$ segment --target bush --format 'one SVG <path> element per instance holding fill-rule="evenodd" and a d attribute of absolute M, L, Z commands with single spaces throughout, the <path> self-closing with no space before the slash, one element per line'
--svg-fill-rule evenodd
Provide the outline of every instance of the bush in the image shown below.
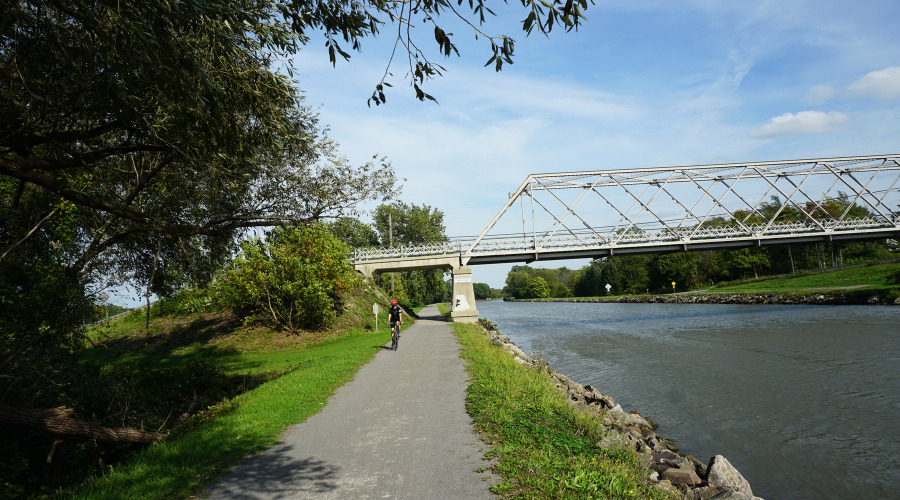
<path fill-rule="evenodd" d="M 887 276 L 887 280 L 886 280 L 888 284 L 900 284 L 900 268 L 897 269 L 897 270 Z"/>
<path fill-rule="evenodd" d="M 348 248 L 330 233 L 315 227 L 278 228 L 269 233 L 264 240 L 256 239 L 242 243 L 242 254 L 234 263 L 234 269 L 228 272 L 222 284 L 223 298 L 235 313 L 246 318 L 264 319 L 289 330 L 303 329 L 312 330 L 324 328 L 334 320 L 343 303 L 343 297 L 360 283 L 347 258 Z"/>
<path fill-rule="evenodd" d="M 183 315 L 196 313 L 217 312 L 221 310 L 222 306 L 216 292 L 219 290 L 213 286 L 209 288 L 199 288 L 191 287 L 180 290 L 170 297 L 162 299 L 152 305 L 152 317 L 162 316 Z"/>
<path fill-rule="evenodd" d="M 541 277 L 535 277 L 530 282 L 526 290 L 526 298 L 548 298 L 551 296 L 549 284 Z"/>

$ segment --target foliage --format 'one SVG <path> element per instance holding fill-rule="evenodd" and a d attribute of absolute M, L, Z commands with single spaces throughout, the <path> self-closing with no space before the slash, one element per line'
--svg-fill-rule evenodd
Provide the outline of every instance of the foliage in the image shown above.
<path fill-rule="evenodd" d="M 492 293 L 490 288 L 488 284 L 484 283 L 473 283 L 473 289 L 474 295 L 476 300 L 484 300 L 492 298 Z"/>
<path fill-rule="evenodd" d="M 65 244 L 20 245 L 16 250 L 16 260 L 8 259 L 0 261 L 0 376 L 0 402 L 10 405 L 55 404 L 65 391 L 67 375 L 61 366 L 63 360 L 84 345 L 84 326 L 100 318 L 102 312 L 86 295 L 87 279 L 65 267 Z M 43 243 L 52 236 L 52 230 L 37 236 L 36 241 Z M 47 380 L 55 380 L 54 384 L 47 384 Z"/>
<path fill-rule="evenodd" d="M 649 256 L 617 256 L 594 260 L 582 269 L 574 286 L 575 295 L 584 297 L 606 295 L 605 284 L 610 283 L 613 294 L 630 294 L 672 292 L 671 282 L 676 281 L 676 290 L 688 290 L 709 287 L 721 282 L 757 277 L 766 274 L 791 274 L 826 268 L 826 257 L 833 266 L 855 262 L 866 262 L 893 256 L 885 241 L 800 245 L 683 253 Z M 508 280 L 513 279 L 513 272 L 509 273 Z"/>
<path fill-rule="evenodd" d="M 900 285 L 900 266 L 897 269 L 889 274 L 886 279 L 887 284 L 891 284 Z"/>
<path fill-rule="evenodd" d="M 537 276 L 530 281 L 526 290 L 526 298 L 550 298 L 550 288 L 546 281 L 541 276 Z"/>
<path fill-rule="evenodd" d="M 542 370 L 519 365 L 504 351 L 491 343 L 478 326 L 457 324 L 455 330 L 460 341 L 471 379 L 467 394 L 466 406 L 478 429 L 492 448 L 485 457 L 492 459 L 492 469 L 504 479 L 491 489 L 502 496 L 521 498 L 664 498 L 665 494 L 649 485 L 645 480 L 649 473 L 633 451 L 616 448 L 602 448 L 597 444 L 608 432 L 594 415 L 577 410 L 558 394 Z"/>
<path fill-rule="evenodd" d="M 182 315 L 210 312 L 220 312 L 226 307 L 219 283 L 213 282 L 209 287 L 187 287 L 180 290 L 170 297 L 158 300 L 151 308 L 153 316 Z"/>
<path fill-rule="evenodd" d="M 729 278 L 736 278 L 745 276 L 747 273 L 752 271 L 754 278 L 758 278 L 760 269 L 769 266 L 770 262 L 767 254 L 763 249 L 757 248 L 747 248 L 739 250 L 727 251 L 722 252 L 723 258 L 723 265 Z"/>
<path fill-rule="evenodd" d="M 389 293 L 391 289 L 391 274 L 393 274 L 394 282 L 394 292 L 392 296 L 402 304 L 410 308 L 420 307 L 430 304 L 450 300 L 450 293 L 444 282 L 444 270 L 438 269 L 409 271 L 390 273 L 383 273 L 378 277 L 380 287 Z"/>
<path fill-rule="evenodd" d="M 98 1 L 82 8 L 69 8 L 47 1 L 34 0 L 5 3 L 0 15 L 0 74 L 9 75 L 0 82 L 0 173 L 17 187 L 3 202 L 4 209 L 34 201 L 33 212 L 65 223 L 76 236 L 79 250 L 68 266 L 79 272 L 98 269 L 109 275 L 124 273 L 145 283 L 155 277 L 154 291 L 165 294 L 173 283 L 186 278 L 202 281 L 227 253 L 236 231 L 241 228 L 303 222 L 344 211 L 376 193 L 390 193 L 393 179 L 388 166 L 352 168 L 336 152 L 335 144 L 318 131 L 316 114 L 299 107 L 300 100 L 290 80 L 271 69 L 273 52 L 293 50 L 295 42 L 289 25 L 272 21 L 271 5 L 252 2 L 242 6 L 213 2 L 172 6 L 167 0 L 123 3 Z M 12 226 L 3 239 L 5 249 L 41 222 Z M 79 208 L 68 218 L 53 206 L 60 198 Z M 161 79 L 159 67 L 167 68 Z"/>
<path fill-rule="evenodd" d="M 264 240 L 256 239 L 243 242 L 242 253 L 225 279 L 222 286 L 227 302 L 237 314 L 261 319 L 265 318 L 274 324 L 290 330 L 301 329 L 320 329 L 330 324 L 336 317 L 346 294 L 359 283 L 347 259 L 347 247 L 330 233 L 318 227 L 278 228 L 270 232 Z"/>
<path fill-rule="evenodd" d="M 516 269 L 526 266 L 514 266 L 507 275 L 506 284 L 504 291 L 510 296 L 517 299 L 526 298 L 528 288 L 531 278 L 528 273 L 528 272 Z"/>
<path fill-rule="evenodd" d="M 373 215 L 374 229 L 377 233 L 382 246 L 393 246 L 427 243 L 442 242 L 447 240 L 446 230 L 443 220 L 444 214 L 436 208 L 423 204 L 419 206 L 397 201 L 390 204 L 383 204 L 377 207 Z"/>
<path fill-rule="evenodd" d="M 577 274 L 564 267 L 558 269 L 536 268 L 518 265 L 513 266 L 507 277 L 506 285 L 501 293 L 514 298 L 533 298 L 566 297 L 571 296 L 570 285 L 574 286 Z M 534 281 L 540 277 L 539 283 Z"/>
<path fill-rule="evenodd" d="M 355 218 L 342 218 L 326 224 L 324 227 L 333 234 L 340 240 L 351 248 L 368 247 L 373 247 L 379 245 L 378 233 L 369 225 Z"/>
<path fill-rule="evenodd" d="M 383 204 L 377 207 L 373 215 L 373 225 L 381 245 L 387 246 L 392 243 L 396 246 L 421 244 L 447 241 L 446 230 L 443 221 L 444 214 L 439 209 L 423 204 L 419 206 L 397 201 L 390 204 Z M 449 300 L 449 294 L 444 283 L 445 269 L 430 269 L 404 272 L 384 273 L 378 278 L 380 286 L 387 291 L 391 291 L 391 274 L 393 274 L 393 294 L 396 299 L 408 307 L 416 307 L 438 302 Z"/>

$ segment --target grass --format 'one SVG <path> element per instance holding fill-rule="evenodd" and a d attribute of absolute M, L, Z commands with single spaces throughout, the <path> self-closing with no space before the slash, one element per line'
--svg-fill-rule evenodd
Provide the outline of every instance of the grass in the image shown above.
<path fill-rule="evenodd" d="M 387 309 L 382 297 L 376 297 L 370 292 L 355 296 L 336 326 L 325 332 L 282 332 L 244 325 L 228 316 L 205 314 L 153 319 L 149 331 L 143 332 L 143 318 L 127 317 L 91 333 L 94 341 L 104 343 L 83 353 L 81 363 L 101 363 L 125 367 L 148 366 L 160 371 L 193 366 L 198 360 L 216 366 L 224 378 L 255 374 L 257 382 L 250 391 L 223 399 L 194 415 L 166 439 L 136 453 L 132 457 L 84 483 L 60 492 L 62 497 L 93 499 L 141 499 L 186 498 L 198 493 L 218 475 L 232 467 L 248 454 L 260 452 L 276 442 L 287 427 L 304 421 L 321 410 L 335 390 L 352 379 L 358 370 L 380 351 L 390 337 L 387 322 L 379 320 L 378 331 L 373 332 L 372 301 L 379 301 L 383 310 Z"/>
<path fill-rule="evenodd" d="M 71 497 L 97 499 L 143 499 L 184 498 L 199 491 L 217 475 L 227 470 L 248 454 L 259 452 L 276 442 L 287 426 L 301 422 L 318 413 L 335 390 L 353 378 L 358 369 L 371 359 L 390 338 L 385 330 L 370 334 L 354 331 L 342 337 L 328 340 L 316 347 L 293 354 L 291 360 L 296 366 L 284 375 L 234 399 L 222 402 L 204 415 L 207 421 L 191 432 L 182 433 L 148 448 L 129 463 L 78 488 Z"/>
<path fill-rule="evenodd" d="M 491 343 L 480 328 L 474 325 L 456 324 L 455 330 L 462 347 L 470 378 L 467 400 L 467 408 L 483 438 L 493 449 L 485 456 L 494 460 L 493 470 L 504 479 L 491 490 L 504 498 L 540 498 L 544 499 L 605 498 L 634 499 L 667 498 L 666 494 L 655 489 L 644 481 L 650 474 L 633 451 L 619 448 L 600 448 L 597 443 L 609 432 L 596 417 L 574 407 L 558 394 L 543 371 L 518 365 L 510 355 Z"/>
<path fill-rule="evenodd" d="M 800 292 L 814 292 L 832 289 L 844 289 L 851 287 L 863 290 L 881 289 L 896 287 L 887 282 L 888 275 L 900 269 L 900 263 L 888 263 L 842 269 L 827 272 L 804 274 L 793 276 L 770 278 L 735 284 L 727 284 L 709 289 L 713 293 L 777 293 Z"/>

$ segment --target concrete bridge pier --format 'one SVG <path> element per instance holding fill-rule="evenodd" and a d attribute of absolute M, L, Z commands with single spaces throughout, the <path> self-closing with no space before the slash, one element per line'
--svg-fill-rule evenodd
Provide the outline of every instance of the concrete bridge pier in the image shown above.
<path fill-rule="evenodd" d="M 451 317 L 454 321 L 464 323 L 476 323 L 478 318 L 472 278 L 472 271 L 470 267 L 462 265 L 459 256 L 455 254 L 446 254 L 415 257 L 407 257 L 400 259 L 382 259 L 365 262 L 354 262 L 354 267 L 363 277 L 367 281 L 376 273 L 381 272 L 421 270 L 422 269 L 450 269 L 452 274 Z"/>
<path fill-rule="evenodd" d="M 466 323 L 477 323 L 478 315 L 474 293 L 471 268 L 467 266 L 461 266 L 452 268 L 452 284 L 451 311 L 451 317 L 455 322 Z"/>

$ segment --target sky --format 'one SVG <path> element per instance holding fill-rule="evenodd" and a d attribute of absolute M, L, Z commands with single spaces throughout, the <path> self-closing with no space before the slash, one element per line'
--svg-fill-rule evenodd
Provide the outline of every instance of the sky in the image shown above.
<path fill-rule="evenodd" d="M 447 16 L 437 22 L 454 34 L 461 56 L 441 57 L 430 31 L 424 29 L 417 41 L 431 60 L 445 66 L 444 76 L 426 83 L 425 88 L 439 103 L 416 101 L 409 79 L 405 57 L 394 57 L 386 105 L 368 107 L 367 100 L 386 70 L 393 41 L 390 27 L 377 39 L 366 39 L 360 52 L 332 67 L 321 39 L 314 37 L 292 64 L 307 105 L 315 107 L 345 156 L 357 164 L 385 155 L 404 182 L 400 200 L 410 204 L 426 204 L 443 211 L 448 237 L 477 236 L 530 173 L 730 163 L 899 153 L 900 128 L 900 1 L 842 0 L 737 2 L 640 0 L 625 2 L 599 1 L 585 12 L 587 19 L 577 32 L 525 35 L 520 24 L 526 13 L 517 2 L 499 6 L 481 29 L 490 35 L 505 34 L 516 40 L 514 63 L 499 71 L 483 66 L 491 54 L 486 40 Z M 473 280 L 501 289 L 511 264 L 474 267 Z M 587 261 L 554 261 L 536 266 L 580 268 Z"/>

